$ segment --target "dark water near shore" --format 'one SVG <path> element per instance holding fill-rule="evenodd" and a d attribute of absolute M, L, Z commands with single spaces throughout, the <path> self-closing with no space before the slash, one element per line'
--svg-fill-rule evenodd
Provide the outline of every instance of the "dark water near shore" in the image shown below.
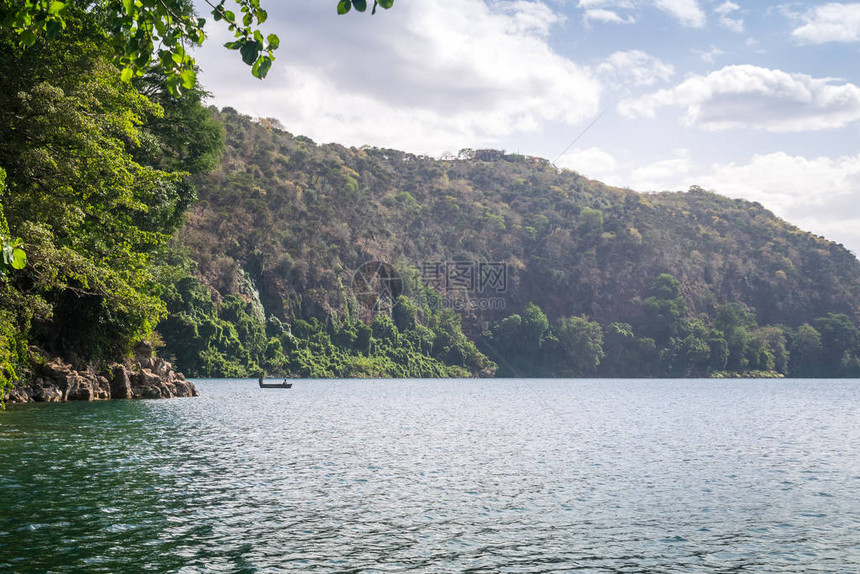
<path fill-rule="evenodd" d="M 258 389 L 255 381 L 199 381 L 200 399 L 10 406 L 0 417 L 0 572 L 403 572 L 858 572 L 860 561 L 860 381 L 481 381 L 296 381 L 293 389 Z"/>

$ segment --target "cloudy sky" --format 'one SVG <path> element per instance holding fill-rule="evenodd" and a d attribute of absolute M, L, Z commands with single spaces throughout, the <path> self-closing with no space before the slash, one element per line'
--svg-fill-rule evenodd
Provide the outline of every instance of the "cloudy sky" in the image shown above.
<path fill-rule="evenodd" d="M 207 26 L 209 41 L 196 55 L 213 102 L 253 116 L 278 118 L 291 133 L 354 146 L 367 144 L 435 155 L 465 148 L 492 148 L 544 157 L 591 178 L 639 191 L 684 190 L 695 184 L 725 195 L 758 201 L 788 221 L 838 242 L 860 255 L 860 43 L 860 3 L 804 2 L 773 4 L 743 0 L 398 0 L 390 11 L 336 16 L 334 0 L 263 1 L 270 15 L 264 30 L 281 36 L 277 59 L 266 81 L 254 80 L 236 53 L 221 48 L 228 35 L 211 21 Z"/>

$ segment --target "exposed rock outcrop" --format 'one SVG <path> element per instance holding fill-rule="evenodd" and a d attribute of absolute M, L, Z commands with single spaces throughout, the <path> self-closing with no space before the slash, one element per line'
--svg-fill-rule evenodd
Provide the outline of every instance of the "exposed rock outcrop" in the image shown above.
<path fill-rule="evenodd" d="M 166 398 L 199 396 L 196 387 L 179 372 L 174 371 L 170 363 L 153 355 L 151 345 L 142 342 L 135 349 L 134 359 L 127 363 L 115 363 L 108 366 L 106 372 L 99 372 L 91 367 L 80 371 L 58 357 L 48 357 L 38 349 L 31 348 L 31 367 L 15 385 L 6 398 L 6 402 L 53 402 L 79 400 L 89 401 L 94 400 L 141 398 Z"/>

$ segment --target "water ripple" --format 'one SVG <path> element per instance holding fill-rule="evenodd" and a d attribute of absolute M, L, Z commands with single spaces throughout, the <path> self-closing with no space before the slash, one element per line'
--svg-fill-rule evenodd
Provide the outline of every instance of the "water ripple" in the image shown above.
<path fill-rule="evenodd" d="M 248 381 L 199 381 L 200 399 L 12 406 L 0 419 L 0 572 L 115 572 L 129 569 L 164 572 L 637 572 L 848 572 L 860 570 L 860 456 L 856 449 L 860 426 L 856 414 L 860 396 L 856 382 L 760 381 L 589 381 L 297 382 L 292 391 L 260 389 Z"/>

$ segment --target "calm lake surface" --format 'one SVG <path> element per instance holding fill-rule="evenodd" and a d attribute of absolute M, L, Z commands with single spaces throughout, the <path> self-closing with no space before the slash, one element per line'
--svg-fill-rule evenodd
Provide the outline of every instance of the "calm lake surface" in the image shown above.
<path fill-rule="evenodd" d="M 201 380 L 199 399 L 13 405 L 0 415 L 0 571 L 21 572 L 568 572 L 860 572 L 860 381 L 544 380 L 365 381 L 296 381 L 292 389 L 259 389 L 255 380 Z"/>

